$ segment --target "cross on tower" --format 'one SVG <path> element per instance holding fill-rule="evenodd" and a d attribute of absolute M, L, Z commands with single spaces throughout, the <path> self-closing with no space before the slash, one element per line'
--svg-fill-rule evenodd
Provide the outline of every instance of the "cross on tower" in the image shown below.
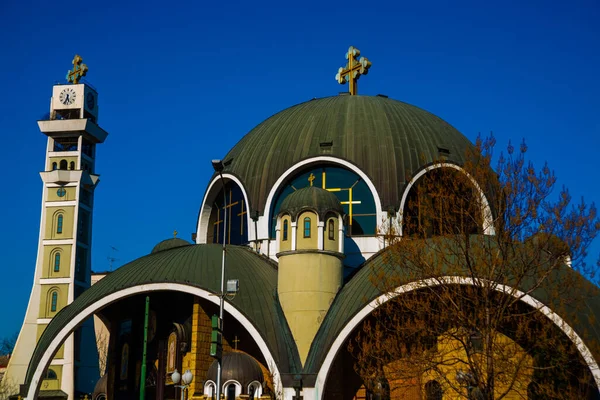
<path fill-rule="evenodd" d="M 235 350 L 238 350 L 238 344 L 240 341 L 237 336 L 236 334 L 235 337 L 233 341 Z"/>
<path fill-rule="evenodd" d="M 351 45 L 346 55 L 348 62 L 345 67 L 340 67 L 335 78 L 341 85 L 349 81 L 349 91 L 351 95 L 357 95 L 357 82 L 361 75 L 366 75 L 372 64 L 366 57 L 355 58 L 360 55 L 360 51 Z"/>
<path fill-rule="evenodd" d="M 313 186 L 313 182 L 316 178 L 313 173 L 311 173 L 308 178 L 308 180 L 310 184 L 311 188 Z"/>
<path fill-rule="evenodd" d="M 77 84 L 82 77 L 86 75 L 88 69 L 87 65 L 82 62 L 82 57 L 76 54 L 72 62 L 73 66 L 73 70 L 69 70 L 66 77 L 67 81 L 72 83 Z"/>

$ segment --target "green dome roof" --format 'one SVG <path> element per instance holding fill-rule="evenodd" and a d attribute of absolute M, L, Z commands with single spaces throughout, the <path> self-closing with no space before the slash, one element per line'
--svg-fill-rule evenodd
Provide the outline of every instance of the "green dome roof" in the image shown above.
<path fill-rule="evenodd" d="M 373 182 L 381 199 L 382 207 L 397 206 L 400 202 L 406 179 L 426 165 L 439 159 L 441 155 L 451 162 L 463 164 L 465 149 L 472 145 L 467 138 L 445 121 L 432 114 L 417 107 L 398 101 L 378 96 L 349 96 L 345 95 L 317 99 L 293 106 L 272 116 L 253 129 L 234 146 L 224 159 L 226 171 L 240 178 L 249 196 L 250 208 L 264 214 L 265 203 L 270 190 L 284 172 L 303 159 L 319 156 L 330 156 L 343 159 L 359 167 Z"/>
<path fill-rule="evenodd" d="M 280 214 L 285 213 L 289 213 L 295 221 L 300 212 L 310 209 L 316 211 L 322 220 L 326 213 L 330 211 L 334 211 L 343 216 L 344 211 L 337 197 L 333 193 L 318 187 L 310 186 L 295 191 L 288 195 L 283 201 L 280 208 Z"/>
<path fill-rule="evenodd" d="M 151 252 L 151 254 L 161 251 L 167 250 L 183 246 L 187 246 L 191 244 L 185 240 L 178 238 L 171 238 L 162 241 L 155 245 Z"/>

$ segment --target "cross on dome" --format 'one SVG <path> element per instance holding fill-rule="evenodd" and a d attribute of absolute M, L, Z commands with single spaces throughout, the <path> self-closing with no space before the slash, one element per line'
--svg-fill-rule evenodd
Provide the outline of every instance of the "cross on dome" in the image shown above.
<path fill-rule="evenodd" d="M 348 62 L 345 67 L 340 67 L 335 78 L 341 85 L 349 81 L 349 89 L 350 95 L 357 95 L 357 82 L 361 75 L 366 75 L 372 64 L 366 57 L 357 58 L 360 54 L 360 50 L 350 45 L 348 52 L 346 54 L 346 58 Z"/>

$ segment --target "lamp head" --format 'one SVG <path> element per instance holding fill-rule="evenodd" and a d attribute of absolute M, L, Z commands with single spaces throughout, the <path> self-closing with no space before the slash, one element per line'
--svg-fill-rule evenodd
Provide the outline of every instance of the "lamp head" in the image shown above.
<path fill-rule="evenodd" d="M 187 370 L 186 370 L 182 377 L 182 382 L 184 385 L 188 385 L 192 382 L 193 378 L 193 375 L 189 369 Z"/>
<path fill-rule="evenodd" d="M 180 382 L 181 378 L 181 374 L 175 369 L 173 373 L 171 374 L 171 378 L 173 382 L 173 383 L 177 385 Z"/>
<path fill-rule="evenodd" d="M 213 168 L 215 171 L 216 172 L 222 172 L 224 168 L 224 165 L 221 159 L 215 159 L 211 161 L 212 163 Z"/>

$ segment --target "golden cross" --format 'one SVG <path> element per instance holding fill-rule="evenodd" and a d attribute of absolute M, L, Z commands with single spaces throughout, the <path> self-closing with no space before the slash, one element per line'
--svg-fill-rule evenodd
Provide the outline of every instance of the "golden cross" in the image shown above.
<path fill-rule="evenodd" d="M 217 221 L 213 223 L 216 225 L 216 243 L 218 243 L 220 230 L 220 224 L 224 222 L 221 218 L 220 215 L 220 209 L 217 205 Z"/>
<path fill-rule="evenodd" d="M 81 78 L 86 75 L 88 69 L 87 65 L 82 62 L 82 57 L 76 54 L 72 62 L 73 66 L 73 70 L 68 71 L 66 79 L 73 84 L 77 84 Z"/>
<path fill-rule="evenodd" d="M 227 242 L 230 243 L 231 227 L 231 221 L 232 217 L 231 212 L 233 206 L 238 204 L 239 202 L 238 201 L 234 202 L 232 202 L 232 192 L 230 188 L 229 204 L 226 204 L 223 209 L 224 209 L 224 213 L 226 212 L 230 213 L 228 215 L 228 227 L 223 228 L 228 230 L 227 235 L 228 233 L 228 237 Z"/>
<path fill-rule="evenodd" d="M 176 231 L 175 229 L 173 233 L 174 238 L 176 238 L 178 233 L 177 229 Z"/>
<path fill-rule="evenodd" d="M 312 172 L 308 178 L 308 182 L 309 181 L 311 187 L 313 186 L 313 182 L 316 178 Z"/>
<path fill-rule="evenodd" d="M 360 51 L 351 45 L 346 55 L 348 62 L 345 67 L 340 67 L 335 78 L 341 85 L 349 81 L 349 89 L 350 95 L 357 95 L 357 82 L 361 75 L 366 75 L 372 64 L 366 57 L 355 58 L 360 55 Z"/>
<path fill-rule="evenodd" d="M 240 216 L 240 224 L 241 222 L 240 234 L 243 235 L 244 225 L 244 215 L 247 214 L 247 211 L 245 211 L 244 206 L 244 200 L 241 200 L 241 205 L 242 211 L 236 215 Z"/>
<path fill-rule="evenodd" d="M 236 334 L 235 337 L 233 341 L 235 350 L 238 350 L 238 344 L 240 341 L 237 336 Z"/>

